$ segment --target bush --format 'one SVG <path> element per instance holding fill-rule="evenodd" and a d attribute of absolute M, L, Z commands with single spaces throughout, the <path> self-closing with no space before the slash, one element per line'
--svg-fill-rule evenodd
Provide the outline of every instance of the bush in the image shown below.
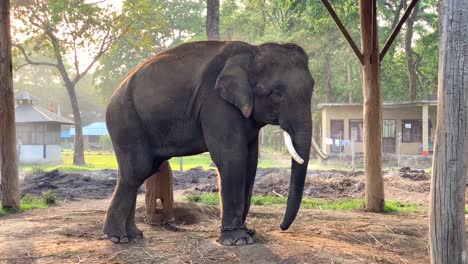
<path fill-rule="evenodd" d="M 57 199 L 56 198 L 55 194 L 53 190 L 48 190 L 44 192 L 42 192 L 42 198 L 46 204 L 50 205 L 51 204 L 55 204 Z"/>
<path fill-rule="evenodd" d="M 39 199 L 30 194 L 26 194 L 21 200 L 20 212 L 21 211 L 25 211 L 38 208 L 47 208 L 48 205 L 47 205 L 43 199 Z"/>
<path fill-rule="evenodd" d="M 186 199 L 188 202 L 192 202 L 197 203 L 201 202 L 201 193 L 194 192 L 190 192 L 186 197 Z"/>

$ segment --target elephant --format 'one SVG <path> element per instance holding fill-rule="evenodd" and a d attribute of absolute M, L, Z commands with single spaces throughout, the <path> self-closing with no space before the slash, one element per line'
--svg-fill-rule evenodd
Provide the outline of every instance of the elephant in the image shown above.
<path fill-rule="evenodd" d="M 157 171 L 163 162 L 173 157 L 186 156 L 209 152 L 219 171 L 221 210 L 221 224 L 218 242 L 226 246 L 253 244 L 254 231 L 245 225 L 249 210 L 258 161 L 259 130 L 267 124 L 278 125 L 283 130 L 288 149 L 292 157 L 290 183 L 285 215 L 280 226 L 282 230 L 288 229 L 294 220 L 300 207 L 311 147 L 312 134 L 311 101 L 315 81 L 309 72 L 307 55 L 300 46 L 290 43 L 283 44 L 269 43 L 254 45 L 238 41 L 200 41 L 185 43 L 160 53 L 139 65 L 128 74 L 117 87 L 108 104 L 106 111 L 106 123 L 113 144 L 119 167 L 119 177 L 104 221 L 103 232 L 113 243 L 126 243 L 130 240 L 141 238 L 143 233 L 135 225 L 135 211 L 137 191 L 142 183 Z"/>

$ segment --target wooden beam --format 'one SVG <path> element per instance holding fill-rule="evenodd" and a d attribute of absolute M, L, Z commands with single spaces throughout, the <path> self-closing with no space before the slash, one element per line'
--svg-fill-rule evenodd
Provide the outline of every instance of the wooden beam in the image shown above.
<path fill-rule="evenodd" d="M 8 208 L 19 209 L 20 203 L 20 195 L 18 174 L 16 140 L 14 97 L 12 77 L 11 35 L 10 30 L 10 0 L 4 0 L 0 2 L 0 169 L 2 196 L 2 204 L 4 208 Z"/>
<path fill-rule="evenodd" d="M 392 45 L 396 37 L 399 33 L 403 25 L 404 24 L 414 8 L 418 2 L 418 0 L 412 0 L 412 1 L 406 10 L 404 14 L 398 23 L 393 30 L 380 53 L 380 61 L 382 61 L 391 45 Z"/>
<path fill-rule="evenodd" d="M 333 19 L 351 47 L 361 64 L 363 64 L 363 56 L 361 52 L 348 32 L 337 15 L 333 8 L 329 3 L 328 0 L 322 0 L 322 2 Z"/>
<path fill-rule="evenodd" d="M 365 187 L 366 205 L 366 210 L 374 212 L 384 212 L 384 192 L 382 172 L 382 165 L 381 132 L 382 127 L 381 110 L 380 65 L 379 49 L 378 46 L 377 17 L 376 0 L 360 0 L 361 39 L 363 55 L 362 75 L 363 81 L 363 95 L 364 99 L 363 108 L 363 124 L 364 162 L 366 183 Z"/>

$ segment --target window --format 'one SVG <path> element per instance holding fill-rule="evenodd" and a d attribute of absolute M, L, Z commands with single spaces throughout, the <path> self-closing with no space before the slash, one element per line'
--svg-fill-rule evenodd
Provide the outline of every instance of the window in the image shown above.
<path fill-rule="evenodd" d="M 385 138 L 395 138 L 396 136 L 396 120 L 383 120 L 382 137 Z"/>
<path fill-rule="evenodd" d="M 339 152 L 343 151 L 343 146 L 340 146 L 340 144 L 335 144 L 336 139 L 339 143 L 339 140 L 342 140 L 344 136 L 344 121 L 342 120 L 332 120 L 330 121 L 331 129 L 331 138 L 333 139 L 333 143 L 331 146 L 331 151 L 334 152 Z"/>
<path fill-rule="evenodd" d="M 363 120 L 350 120 L 349 123 L 349 129 L 350 137 L 349 135 L 350 140 L 357 142 L 362 142 L 363 136 Z"/>
<path fill-rule="evenodd" d="M 420 120 L 402 120 L 402 142 L 422 142 L 422 121 Z"/>

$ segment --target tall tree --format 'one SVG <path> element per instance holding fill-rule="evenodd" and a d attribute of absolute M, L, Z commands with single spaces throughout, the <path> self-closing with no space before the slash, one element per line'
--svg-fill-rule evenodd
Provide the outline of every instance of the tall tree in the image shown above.
<path fill-rule="evenodd" d="M 20 21 L 22 25 L 15 28 L 18 34 L 26 39 L 20 43 L 18 39 L 16 46 L 24 57 L 27 64 L 49 66 L 57 70 L 68 93 L 73 112 L 75 127 L 75 145 L 73 163 L 79 165 L 85 165 L 81 114 L 75 88 L 78 82 L 85 76 L 98 60 L 108 49 L 115 38 L 113 30 L 113 25 L 115 21 L 115 14 L 107 7 L 101 7 L 101 5 L 83 0 L 58 0 L 52 1 L 32 0 L 28 1 L 16 0 L 13 4 L 13 16 Z M 49 56 L 55 59 L 54 63 L 31 60 L 30 55 L 25 49 L 32 47 L 32 51 L 47 51 Z M 87 53 L 90 57 L 90 62 L 84 63 L 80 58 L 80 53 Z"/>
<path fill-rule="evenodd" d="M 413 10 L 413 11 L 406 21 L 406 28 L 404 45 L 407 62 L 408 76 L 409 81 L 408 94 L 408 100 L 416 100 L 417 92 L 418 90 L 417 67 L 414 56 L 412 44 L 413 44 L 414 29 L 414 25 L 417 19 L 419 6 L 419 3 L 417 3 Z M 403 1 L 405 9 L 407 8 L 406 1 Z"/>
<path fill-rule="evenodd" d="M 167 1 L 159 0 L 125 0 L 122 9 L 122 18 L 116 26 L 122 33 L 121 37 L 116 40 L 108 51 L 102 57 L 93 76 L 93 85 L 101 95 L 105 101 L 112 95 L 116 86 L 135 66 L 159 52 L 181 43 L 187 39 L 191 38 L 196 39 L 205 39 L 205 23 L 204 19 L 205 1 L 201 0 L 194 1 L 190 0 Z"/>
<path fill-rule="evenodd" d="M 468 4 L 465 0 L 440 0 L 440 31 L 439 56 L 439 79 L 436 136 L 433 163 L 433 174 L 431 183 L 430 240 L 431 259 L 433 264 L 454 263 L 466 263 L 465 242 L 465 189 L 468 161 L 468 126 L 467 121 L 468 111 Z"/>
<path fill-rule="evenodd" d="M 220 2 L 219 0 L 207 0 L 207 9 L 206 24 L 206 28 L 207 36 L 208 40 L 219 40 L 220 38 L 219 19 L 220 10 L 219 12 Z"/>
<path fill-rule="evenodd" d="M 10 30 L 10 0 L 0 1 L 0 165 L 1 181 L 2 207 L 9 208 L 18 209 L 20 205 L 20 198 L 18 172 L 16 142 L 15 116 L 13 92 L 12 71 L 11 37 Z"/>

